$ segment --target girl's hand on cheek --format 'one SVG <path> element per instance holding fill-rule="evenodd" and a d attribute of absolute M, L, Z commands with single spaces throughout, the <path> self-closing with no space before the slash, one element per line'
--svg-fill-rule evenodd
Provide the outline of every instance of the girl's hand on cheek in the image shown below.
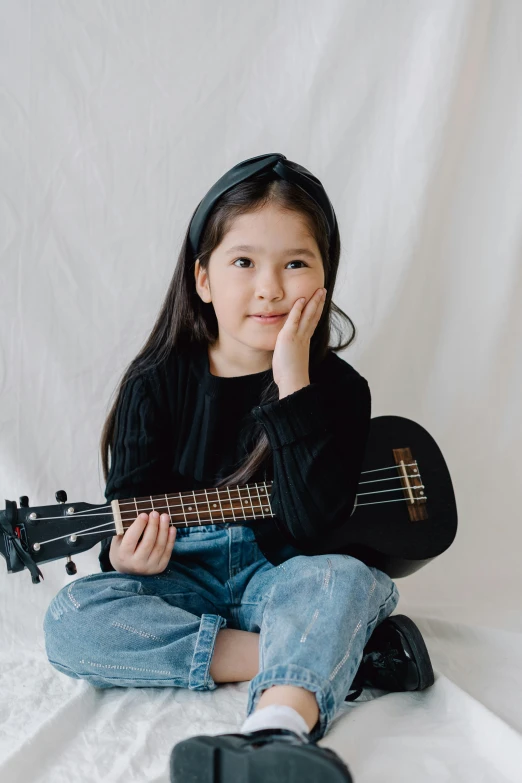
<path fill-rule="evenodd" d="M 322 314 L 326 296 L 324 288 L 319 288 L 306 304 L 305 300 L 298 299 L 294 304 L 278 334 L 272 360 L 272 369 L 275 382 L 281 390 L 281 386 L 305 385 L 309 384 L 309 359 L 310 341 Z"/>

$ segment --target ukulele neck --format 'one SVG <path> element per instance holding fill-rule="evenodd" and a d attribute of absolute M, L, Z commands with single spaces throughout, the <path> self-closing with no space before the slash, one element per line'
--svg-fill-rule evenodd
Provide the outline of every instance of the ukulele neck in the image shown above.
<path fill-rule="evenodd" d="M 270 492 L 273 482 L 263 482 L 241 486 L 193 490 L 177 493 L 154 495 L 128 499 L 115 500 L 111 502 L 116 528 L 116 534 L 122 535 L 141 512 L 149 513 L 154 510 L 168 514 L 173 525 L 177 527 L 187 527 L 227 522 L 241 521 L 243 523 L 247 519 L 274 517 L 270 502 Z"/>

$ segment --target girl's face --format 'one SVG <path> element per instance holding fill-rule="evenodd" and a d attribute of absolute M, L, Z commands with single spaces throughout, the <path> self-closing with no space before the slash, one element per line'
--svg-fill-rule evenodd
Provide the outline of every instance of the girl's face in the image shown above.
<path fill-rule="evenodd" d="M 207 272 L 201 269 L 198 258 L 195 267 L 196 289 L 202 300 L 213 304 L 219 328 L 219 336 L 214 352 L 227 360 L 230 366 L 243 367 L 256 373 L 256 366 L 266 369 L 271 366 L 271 358 L 278 334 L 295 302 L 301 297 L 306 297 L 305 306 L 318 288 L 323 287 L 325 282 L 323 265 L 318 246 L 302 217 L 292 211 L 287 211 L 270 204 L 259 211 L 238 216 L 220 244 L 212 252 Z M 285 315 L 277 321 L 267 325 L 250 316 L 262 312 L 276 312 Z"/>

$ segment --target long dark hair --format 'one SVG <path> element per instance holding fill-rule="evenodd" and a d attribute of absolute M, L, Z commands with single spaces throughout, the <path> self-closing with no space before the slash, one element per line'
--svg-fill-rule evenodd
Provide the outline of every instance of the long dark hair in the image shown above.
<path fill-rule="evenodd" d="M 257 175 L 231 188 L 217 202 L 205 226 L 198 255 L 202 269 L 207 269 L 212 252 L 221 242 L 238 215 L 259 210 L 269 203 L 299 213 L 305 221 L 316 241 L 322 258 L 327 294 L 321 317 L 311 338 L 309 369 L 310 373 L 320 364 L 330 350 L 337 352 L 349 346 L 355 338 L 356 330 L 352 321 L 332 300 L 340 257 L 340 240 L 338 230 L 329 244 L 327 223 L 322 211 L 304 190 L 294 184 L 278 177 L 271 170 Z M 119 384 L 115 400 L 104 424 L 101 437 L 101 450 L 103 473 L 106 482 L 109 471 L 109 449 L 114 445 L 116 413 L 124 386 L 134 377 L 163 362 L 174 347 L 179 352 L 189 350 L 195 344 L 212 345 L 218 339 L 218 324 L 212 303 L 204 303 L 196 291 L 194 270 L 196 259 L 189 247 L 188 227 L 171 281 L 155 323 L 145 344 L 124 372 Z M 258 421 L 253 421 L 251 436 L 255 444 L 245 461 L 214 486 L 241 485 L 247 483 L 272 453 L 266 433 Z M 279 399 L 278 385 L 271 379 L 260 395 L 259 405 Z M 330 346 L 331 327 L 336 328 L 340 341 L 336 346 Z M 342 343 L 343 327 L 347 322 L 351 327 L 351 337 Z M 307 173 L 306 169 L 287 159 L 286 165 Z"/>

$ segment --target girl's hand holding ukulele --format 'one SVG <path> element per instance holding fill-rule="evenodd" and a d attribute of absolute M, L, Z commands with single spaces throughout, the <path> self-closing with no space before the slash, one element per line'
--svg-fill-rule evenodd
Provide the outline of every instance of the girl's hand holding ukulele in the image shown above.
<path fill-rule="evenodd" d="M 142 512 L 122 535 L 116 535 L 112 538 L 109 555 L 110 561 L 116 571 L 129 574 L 149 575 L 161 573 L 166 567 L 170 559 L 176 537 L 177 529 L 174 525 L 170 527 L 170 516 L 165 513 L 160 516 L 156 510 L 148 514 Z"/>
<path fill-rule="evenodd" d="M 299 388 L 310 383 L 309 376 L 309 357 L 310 341 L 322 314 L 326 295 L 324 288 L 318 288 L 305 306 L 306 299 L 298 299 L 294 304 L 278 334 L 272 360 L 272 370 L 275 383 L 289 393 L 294 386 Z"/>

